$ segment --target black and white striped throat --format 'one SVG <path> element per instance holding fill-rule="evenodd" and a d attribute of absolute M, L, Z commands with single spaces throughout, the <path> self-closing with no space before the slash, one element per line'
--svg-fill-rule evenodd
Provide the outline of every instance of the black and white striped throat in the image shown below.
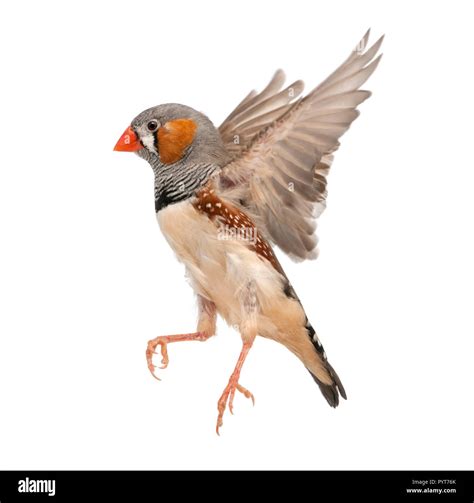
<path fill-rule="evenodd" d="M 155 211 L 158 212 L 169 205 L 185 200 L 193 196 L 197 190 L 206 184 L 211 175 L 219 169 L 217 165 L 213 164 L 199 164 L 190 166 L 184 163 L 168 166 L 163 166 L 155 170 Z"/>

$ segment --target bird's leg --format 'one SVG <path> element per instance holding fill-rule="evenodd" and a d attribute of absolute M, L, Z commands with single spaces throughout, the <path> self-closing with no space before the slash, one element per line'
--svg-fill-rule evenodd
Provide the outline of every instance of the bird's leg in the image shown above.
<path fill-rule="evenodd" d="M 162 359 L 161 361 L 162 365 L 159 369 L 164 369 L 168 366 L 169 360 L 167 349 L 168 343 L 187 341 L 205 341 L 213 334 L 208 334 L 204 332 L 194 332 L 194 333 L 170 335 L 171 336 L 160 336 L 153 339 L 148 342 L 146 353 L 147 362 L 149 370 L 156 379 L 160 380 L 154 373 L 155 366 L 152 361 L 152 356 L 156 353 L 155 348 L 160 345 Z"/>
<path fill-rule="evenodd" d="M 255 405 L 255 400 L 253 394 L 238 383 L 242 367 L 255 338 L 257 333 L 257 301 L 254 284 L 251 280 L 243 291 L 241 302 L 244 318 L 239 327 L 243 341 L 243 346 L 236 365 L 227 385 L 222 394 L 218 402 L 218 415 L 216 427 L 216 432 L 219 436 L 219 429 L 223 424 L 223 416 L 228 402 L 230 412 L 233 414 L 233 402 L 236 390 L 242 393 L 246 398 L 250 398 Z"/>
<path fill-rule="evenodd" d="M 238 383 L 242 367 L 248 353 L 252 345 L 252 342 L 248 343 L 244 343 L 238 361 L 226 387 L 223 392 L 218 402 L 218 417 L 216 427 L 216 432 L 219 436 L 219 429 L 223 424 L 223 417 L 226 407 L 228 401 L 229 403 L 229 409 L 233 414 L 233 400 L 236 389 L 245 395 L 247 398 L 251 398 L 254 405 L 255 401 L 252 393 Z"/>
<path fill-rule="evenodd" d="M 151 373 L 156 379 L 161 380 L 154 374 L 155 366 L 152 361 L 153 354 L 156 354 L 156 347 L 160 345 L 162 369 L 166 368 L 169 362 L 167 347 L 168 343 L 187 341 L 204 341 L 215 334 L 216 326 L 216 311 L 215 304 L 211 301 L 199 295 L 198 296 L 199 315 L 197 331 L 192 333 L 163 336 L 156 337 L 148 342 L 146 353 L 147 364 Z"/>

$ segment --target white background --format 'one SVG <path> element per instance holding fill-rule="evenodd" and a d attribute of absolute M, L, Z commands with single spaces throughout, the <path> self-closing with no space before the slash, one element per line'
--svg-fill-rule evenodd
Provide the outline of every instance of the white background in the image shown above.
<path fill-rule="evenodd" d="M 8 2 L 1 17 L 0 170 L 1 259 L 0 268 L 0 469 L 473 469 L 473 248 L 472 73 L 472 19 L 466 3 L 358 2 L 249 1 L 227 2 L 151 2 Z M 350 397 L 336 410 L 329 408 L 305 369 L 285 348 L 259 339 L 245 364 L 241 380 L 256 396 L 256 407 L 238 395 L 233 416 L 226 414 L 220 438 L 215 435 L 216 405 L 241 349 L 239 335 L 220 323 L 218 336 L 206 343 L 186 343 L 169 346 L 171 362 L 160 383 L 150 376 L 145 363 L 146 341 L 154 336 L 194 330 L 196 314 L 193 294 L 155 222 L 152 170 L 137 156 L 112 151 L 113 145 L 134 116 L 145 108 L 170 100 L 194 106 L 219 123 L 250 89 L 263 87 L 277 67 L 285 68 L 289 79 L 304 78 L 309 90 L 342 62 L 368 27 L 372 27 L 372 41 L 385 32 L 382 63 L 367 85 L 375 94 L 361 106 L 361 116 L 344 137 L 330 176 L 328 208 L 319 225 L 321 257 L 315 262 L 297 264 L 281 259 Z"/>

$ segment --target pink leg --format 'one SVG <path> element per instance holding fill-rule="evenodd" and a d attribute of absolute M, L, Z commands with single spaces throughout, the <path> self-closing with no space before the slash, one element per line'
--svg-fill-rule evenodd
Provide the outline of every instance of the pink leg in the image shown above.
<path fill-rule="evenodd" d="M 190 341 L 205 341 L 211 336 L 204 332 L 194 332 L 196 333 L 183 334 L 168 336 L 160 336 L 148 342 L 146 353 L 147 364 L 151 373 L 156 379 L 161 380 L 155 375 L 154 371 L 156 367 L 152 362 L 152 355 L 157 354 L 155 350 L 159 344 L 161 347 L 162 365 L 159 369 L 165 369 L 168 365 L 169 361 L 167 349 L 167 344 L 175 342 Z"/>
<path fill-rule="evenodd" d="M 160 336 L 149 341 L 147 346 L 146 353 L 147 364 L 151 373 L 156 379 L 161 380 L 154 374 L 155 366 L 152 361 L 153 354 L 156 354 L 155 350 L 159 344 L 162 358 L 161 362 L 162 364 L 161 369 L 166 368 L 169 362 L 167 348 L 167 344 L 175 342 L 190 341 L 204 341 L 215 334 L 216 326 L 216 309 L 213 302 L 199 295 L 198 297 L 199 315 L 198 328 L 196 332 L 192 333 L 167 336 Z"/>
<path fill-rule="evenodd" d="M 224 390 L 218 402 L 218 415 L 216 427 L 216 432 L 219 436 L 219 429 L 223 424 L 223 417 L 226 407 L 228 401 L 229 403 L 229 409 L 232 414 L 233 412 L 233 401 L 236 390 L 240 391 L 246 398 L 251 398 L 253 403 L 255 403 L 252 393 L 239 384 L 238 382 L 243 364 L 252 345 L 253 341 L 244 343 L 238 360 L 235 368 L 229 380 L 228 384 Z"/>

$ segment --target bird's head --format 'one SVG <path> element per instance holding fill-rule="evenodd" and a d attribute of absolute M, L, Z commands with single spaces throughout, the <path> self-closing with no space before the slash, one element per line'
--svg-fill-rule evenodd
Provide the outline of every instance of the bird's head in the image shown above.
<path fill-rule="evenodd" d="M 192 164 L 213 163 L 219 165 L 228 160 L 228 156 L 219 133 L 210 120 L 203 114 L 187 106 L 178 104 L 164 104 L 146 110 L 136 116 L 116 144 L 114 150 L 119 151 L 135 152 L 141 157 L 145 159 L 155 168 L 160 166 L 186 162 Z"/>

